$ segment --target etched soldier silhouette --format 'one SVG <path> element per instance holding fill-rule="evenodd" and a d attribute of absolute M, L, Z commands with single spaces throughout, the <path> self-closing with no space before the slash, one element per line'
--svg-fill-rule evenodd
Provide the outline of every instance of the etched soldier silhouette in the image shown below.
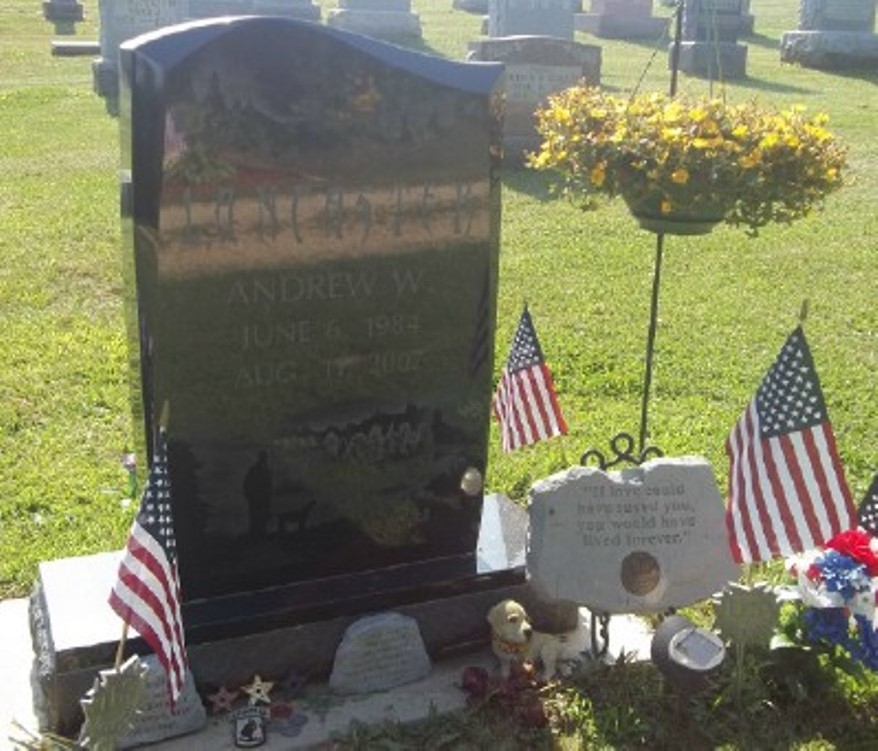
<path fill-rule="evenodd" d="M 247 471 L 243 485 L 243 491 L 248 503 L 249 519 L 249 532 L 251 536 L 261 538 L 267 535 L 268 524 L 271 514 L 272 482 L 272 474 L 268 462 L 268 456 L 266 450 L 261 450 L 254 464 Z"/>

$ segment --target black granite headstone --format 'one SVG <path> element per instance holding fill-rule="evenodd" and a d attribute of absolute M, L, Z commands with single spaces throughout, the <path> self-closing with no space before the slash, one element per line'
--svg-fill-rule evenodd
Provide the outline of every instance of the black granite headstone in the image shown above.
<path fill-rule="evenodd" d="M 229 18 L 176 26 L 122 45 L 123 219 L 136 408 L 147 445 L 166 411 L 172 496 L 187 629 L 278 610 L 313 618 L 435 596 L 438 590 L 480 586 L 474 558 L 483 496 L 462 491 L 461 478 L 470 467 L 484 474 L 490 411 L 499 221 L 500 65 L 449 62 L 304 21 L 273 18 Z"/>

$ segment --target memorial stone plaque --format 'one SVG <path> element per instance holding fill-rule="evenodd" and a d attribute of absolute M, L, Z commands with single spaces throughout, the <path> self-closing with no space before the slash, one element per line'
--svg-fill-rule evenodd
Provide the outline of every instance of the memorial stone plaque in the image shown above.
<path fill-rule="evenodd" d="M 415 619 L 393 612 L 364 617 L 348 627 L 336 654 L 328 686 L 337 693 L 346 694 L 368 693 L 385 690 L 424 678 L 430 673 L 431 665 Z"/>
<path fill-rule="evenodd" d="M 731 558 L 725 524 L 723 502 L 709 464 L 699 457 L 652 460 L 635 469 L 609 473 L 593 468 L 575 467 L 536 483 L 531 490 L 531 527 L 528 555 L 528 569 L 531 583 L 546 596 L 574 601 L 599 611 L 611 613 L 650 613 L 688 605 L 721 590 L 726 583 L 738 579 L 739 569 Z"/>
<path fill-rule="evenodd" d="M 427 597 L 427 587 L 458 583 L 477 574 L 474 560 L 483 493 L 460 480 L 471 467 L 484 474 L 490 414 L 499 217 L 500 65 L 451 62 L 401 49 L 364 37 L 294 19 L 234 18 L 179 26 L 123 45 L 123 159 L 131 173 L 122 186 L 129 324 L 146 442 L 155 434 L 163 409 L 167 416 L 171 489 L 187 628 L 199 618 L 193 601 L 260 590 L 295 609 L 342 603 L 371 592 L 406 591 L 410 600 Z"/>

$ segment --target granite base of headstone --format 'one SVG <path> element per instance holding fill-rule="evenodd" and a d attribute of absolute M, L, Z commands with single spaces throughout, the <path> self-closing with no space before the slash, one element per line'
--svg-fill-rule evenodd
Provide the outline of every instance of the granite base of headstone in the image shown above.
<path fill-rule="evenodd" d="M 717 80 L 739 80 L 747 77 L 747 46 L 734 43 L 715 43 L 684 41 L 680 43 L 678 64 L 679 70 L 691 76 Z M 671 69 L 674 52 L 672 42 L 669 48 L 669 70 Z"/>
<path fill-rule="evenodd" d="M 727 539 L 723 501 L 709 463 L 698 456 L 652 460 L 635 469 L 612 472 L 577 466 L 534 484 L 531 493 L 528 571 L 530 583 L 546 597 L 575 601 L 595 611 L 610 613 L 655 613 L 688 605 L 713 595 L 739 576 L 740 570 L 732 558 Z"/>
<path fill-rule="evenodd" d="M 197 19 L 231 15 L 262 15 L 294 18 L 312 21 L 320 20 L 321 11 L 319 6 L 309 0 L 189 0 L 189 19 Z"/>
<path fill-rule="evenodd" d="M 486 32 L 488 36 L 498 38 L 523 35 L 532 35 L 549 36 L 572 41 L 574 37 L 574 12 L 570 0 L 489 0 Z"/>
<path fill-rule="evenodd" d="M 876 15 L 876 4 L 874 0 L 801 0 L 798 29 L 783 33 L 780 44 L 780 57 L 782 62 L 795 63 L 812 68 L 832 70 L 836 69 L 869 68 L 878 64 L 878 35 L 874 34 Z"/>
<path fill-rule="evenodd" d="M 189 0 L 99 0 L 100 36 L 101 56 L 92 63 L 93 89 L 99 96 L 117 100 L 119 92 L 119 48 L 122 42 L 145 33 L 182 22 L 189 17 Z"/>
<path fill-rule="evenodd" d="M 49 21 L 56 22 L 77 22 L 83 20 L 83 5 L 75 0 L 50 0 L 42 4 L 44 18 Z"/>
<path fill-rule="evenodd" d="M 422 38 L 422 29 L 419 15 L 411 10 L 411 0 L 338 0 L 338 7 L 328 11 L 326 22 L 328 26 L 383 40 L 418 39 Z"/>
<path fill-rule="evenodd" d="M 365 617 L 355 622 L 347 628 L 335 655 L 329 682 L 330 690 L 343 695 L 370 693 L 387 690 L 425 678 L 430 673 L 431 663 L 415 619 L 398 613 L 389 612 Z"/>
<path fill-rule="evenodd" d="M 575 30 L 589 33 L 600 38 L 615 39 L 659 39 L 668 35 L 668 19 L 652 16 L 652 0 L 592 0 L 589 12 L 577 13 L 574 18 Z"/>
<path fill-rule="evenodd" d="M 146 694 L 133 721 L 131 730 L 118 741 L 117 748 L 122 749 L 132 748 L 199 731 L 207 724 L 207 715 L 203 704 L 197 692 L 191 672 L 187 674 L 182 691 L 171 711 L 167 698 L 167 687 L 164 669 L 153 654 L 141 658 L 141 664 L 147 667 L 146 682 Z"/>
<path fill-rule="evenodd" d="M 535 110 L 552 94 L 580 83 L 584 80 L 593 85 L 599 85 L 601 76 L 601 47 L 548 36 L 512 36 L 499 38 L 487 38 L 470 42 L 468 60 L 503 62 L 506 67 L 506 103 L 503 140 L 505 160 L 513 164 L 521 162 L 526 153 L 538 150 L 540 139 L 535 127 Z"/>
<path fill-rule="evenodd" d="M 38 583 L 31 598 L 30 623 L 35 655 L 33 688 L 35 711 L 42 729 L 74 736 L 83 720 L 79 700 L 93 684 L 98 671 L 113 665 L 122 625 L 106 600 L 117 574 L 120 553 L 113 552 L 40 563 Z M 429 656 L 435 661 L 487 645 L 489 637 L 484 614 L 501 599 L 512 598 L 524 604 L 538 629 L 559 634 L 576 628 L 579 613 L 575 603 L 542 597 L 525 580 L 524 566 L 528 521 L 527 511 L 496 493 L 485 497 L 477 551 L 478 573 L 490 584 L 482 590 L 393 606 L 393 612 L 414 619 Z M 211 690 L 248 683 L 256 673 L 268 680 L 280 679 L 294 673 L 319 681 L 330 674 L 338 647 L 348 629 L 360 616 L 325 617 L 315 612 L 310 620 L 289 621 L 282 616 L 282 603 L 278 603 L 272 627 L 233 637 L 200 642 L 187 636 L 187 651 L 196 685 Z M 149 648 L 134 634 L 128 635 L 127 654 L 148 654 Z M 242 620 L 255 614 L 241 612 Z M 501 581 L 496 574 L 506 572 Z"/>
<path fill-rule="evenodd" d="M 878 35 L 869 33 L 799 31 L 782 33 L 780 45 L 780 58 L 782 62 L 798 64 L 808 68 L 827 70 L 871 69 L 878 65 Z"/>

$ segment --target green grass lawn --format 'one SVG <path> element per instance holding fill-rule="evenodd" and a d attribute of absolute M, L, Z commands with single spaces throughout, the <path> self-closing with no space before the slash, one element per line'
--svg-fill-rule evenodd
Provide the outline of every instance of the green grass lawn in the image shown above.
<path fill-rule="evenodd" d="M 132 444 L 120 271 L 118 203 L 119 125 L 91 89 L 90 58 L 54 58 L 49 51 L 54 32 L 35 0 L 7 0 L 0 8 L 0 424 L 0 598 L 25 596 L 31 587 L 38 561 L 122 547 L 136 504 L 126 502 L 127 478 L 119 458 Z M 728 472 L 722 444 L 796 322 L 803 298 L 811 301 L 806 330 L 855 499 L 859 501 L 878 467 L 878 308 L 875 261 L 878 250 L 878 72 L 837 73 L 808 70 L 779 63 L 779 34 L 796 26 L 797 3 L 792 0 L 752 0 L 756 34 L 748 40 L 748 79 L 726 84 L 681 76 L 680 90 L 697 94 L 712 91 L 736 100 L 758 97 L 783 106 L 797 104 L 830 114 L 830 125 L 849 146 L 851 185 L 828 198 L 825 211 L 791 226 L 767 227 L 756 240 L 725 226 L 702 238 L 667 237 L 649 426 L 651 440 L 669 455 L 699 454 L 711 460 L 722 488 Z M 511 170 L 504 177 L 500 290 L 495 369 L 502 367 L 523 302 L 527 301 L 554 377 L 571 434 L 506 456 L 493 429 L 487 487 L 523 499 L 533 479 L 572 465 L 589 446 L 605 447 L 616 431 L 638 431 L 655 238 L 638 228 L 619 201 L 588 214 L 549 194 L 547 175 Z M 618 90 L 668 88 L 665 45 L 599 40 L 580 33 L 578 40 L 603 47 L 602 84 Z M 480 31 L 479 17 L 452 9 L 452 0 L 412 0 L 422 19 L 425 50 L 460 60 Z M 861 735 L 838 730 L 840 719 L 863 723 L 867 710 L 851 709 L 824 733 L 806 711 L 777 747 L 846 748 Z M 589 748 L 637 746 L 636 732 L 626 741 L 593 723 L 630 723 L 632 718 L 587 715 L 593 732 L 577 735 Z M 84 0 L 86 21 L 76 25 L 75 39 L 98 39 L 98 0 Z M 878 689 L 845 687 L 849 707 L 877 707 Z M 712 735 L 708 747 L 750 748 L 732 728 Z M 755 721 L 772 724 L 770 711 L 760 704 Z M 670 10 L 656 4 L 656 13 L 668 17 Z M 335 0 L 321 0 L 324 14 Z"/>

